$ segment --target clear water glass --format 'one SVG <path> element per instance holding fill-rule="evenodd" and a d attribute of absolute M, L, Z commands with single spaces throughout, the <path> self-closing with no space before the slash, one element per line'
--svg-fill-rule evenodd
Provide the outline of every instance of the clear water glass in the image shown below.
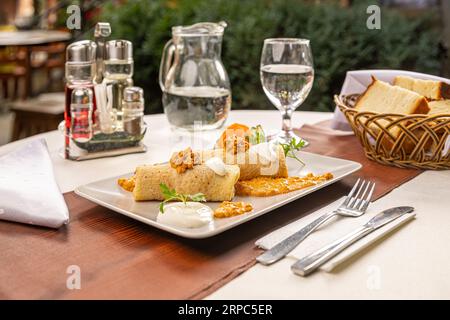
<path fill-rule="evenodd" d="M 265 39 L 261 56 L 260 75 L 262 86 L 266 95 L 274 106 L 279 109 L 282 115 L 282 129 L 278 134 L 268 137 L 272 140 L 276 140 L 281 143 L 288 143 L 293 137 L 298 141 L 303 140 L 293 132 L 291 120 L 293 112 L 305 101 L 313 85 L 314 75 L 313 60 L 310 45 L 310 41 L 306 39 L 284 38 Z"/>

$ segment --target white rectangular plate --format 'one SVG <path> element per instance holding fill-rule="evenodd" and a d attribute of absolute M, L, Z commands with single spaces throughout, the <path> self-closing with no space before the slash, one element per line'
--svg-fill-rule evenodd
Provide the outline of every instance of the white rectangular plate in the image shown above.
<path fill-rule="evenodd" d="M 298 156 L 307 164 L 302 168 L 295 160 L 288 158 L 287 163 L 290 176 L 296 175 L 301 176 L 309 173 L 320 174 L 331 172 L 334 178 L 323 183 L 304 189 L 285 194 L 268 197 L 235 197 L 233 201 L 241 201 L 250 202 L 254 208 L 252 212 L 234 217 L 219 219 L 215 219 L 213 224 L 197 228 L 183 228 L 157 222 L 156 218 L 159 210 L 159 201 L 135 202 L 132 195 L 133 194 L 122 189 L 117 182 L 118 177 L 114 177 L 95 182 L 76 188 L 75 193 L 100 205 L 147 224 L 183 237 L 192 238 L 205 238 L 213 236 L 257 217 L 333 183 L 360 169 L 361 163 L 304 152 L 299 152 Z M 214 210 L 220 203 L 213 202 L 206 203 Z"/>

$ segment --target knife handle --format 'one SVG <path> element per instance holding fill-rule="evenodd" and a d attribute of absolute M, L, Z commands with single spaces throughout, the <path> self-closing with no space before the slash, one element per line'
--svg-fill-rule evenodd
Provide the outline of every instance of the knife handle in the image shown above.
<path fill-rule="evenodd" d="M 264 265 L 269 265 L 279 260 L 284 257 L 290 252 L 311 233 L 315 230 L 321 225 L 337 214 L 338 213 L 334 211 L 325 214 L 321 216 L 309 224 L 287 238 L 283 240 L 256 258 L 257 261 Z"/>
<path fill-rule="evenodd" d="M 358 240 L 373 231 L 375 229 L 368 227 L 363 227 L 348 234 L 326 246 L 299 260 L 291 266 L 291 270 L 296 274 L 302 276 L 306 276 L 315 270 L 319 267 L 324 263 L 332 258 Z"/>

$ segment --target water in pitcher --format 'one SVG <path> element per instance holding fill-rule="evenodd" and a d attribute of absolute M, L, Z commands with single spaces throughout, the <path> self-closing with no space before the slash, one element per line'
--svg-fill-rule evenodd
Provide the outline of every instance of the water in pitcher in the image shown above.
<path fill-rule="evenodd" d="M 205 86 L 198 86 L 194 87 L 175 87 L 163 93 L 163 100 L 164 110 L 167 116 L 169 123 L 175 128 L 179 128 L 191 131 L 201 124 L 201 129 L 204 130 L 216 129 L 222 126 L 226 119 L 231 107 L 231 93 L 229 89 Z"/>

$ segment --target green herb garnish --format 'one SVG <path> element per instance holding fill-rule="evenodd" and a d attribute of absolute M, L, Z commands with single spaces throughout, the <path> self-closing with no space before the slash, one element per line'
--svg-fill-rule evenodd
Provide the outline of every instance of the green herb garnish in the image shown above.
<path fill-rule="evenodd" d="M 294 159 L 298 161 L 302 164 L 304 165 L 304 162 L 301 160 L 296 156 L 295 151 L 298 151 L 302 149 L 305 145 L 305 140 L 300 139 L 298 143 L 295 138 L 293 138 L 288 142 L 290 143 L 280 143 L 284 151 L 286 157 L 289 157 Z"/>
<path fill-rule="evenodd" d="M 261 125 L 257 125 L 256 127 L 251 127 L 250 132 L 249 143 L 252 145 L 254 145 L 266 142 L 266 138 L 265 133 Z"/>
<path fill-rule="evenodd" d="M 206 198 L 204 194 L 202 193 L 197 193 L 192 195 L 188 195 L 177 193 L 175 189 L 170 189 L 166 184 L 162 183 L 160 183 L 160 189 L 165 199 L 164 201 L 160 203 L 159 209 L 161 213 L 164 213 L 164 204 L 170 201 L 178 201 L 182 202 L 186 205 L 187 201 L 200 202 L 205 202 Z"/>

